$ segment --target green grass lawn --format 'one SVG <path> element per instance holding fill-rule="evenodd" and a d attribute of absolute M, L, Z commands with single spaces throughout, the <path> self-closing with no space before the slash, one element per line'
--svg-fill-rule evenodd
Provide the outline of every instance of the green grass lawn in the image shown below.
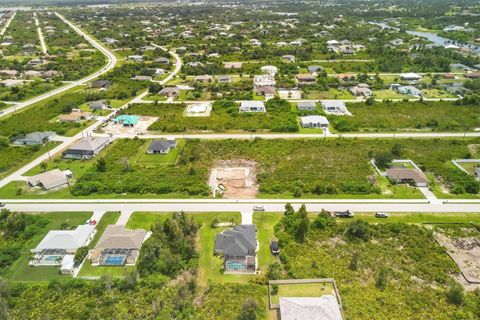
<path fill-rule="evenodd" d="M 87 260 L 82 267 L 78 275 L 80 277 L 100 277 L 104 275 L 109 275 L 114 278 L 120 278 L 124 277 L 125 273 L 130 270 L 134 270 L 136 268 L 133 266 L 91 266 L 91 260 Z"/>
<path fill-rule="evenodd" d="M 480 223 L 480 215 L 475 213 L 389 213 L 390 216 L 387 218 L 375 218 L 374 213 L 355 213 L 355 219 L 360 219 L 365 220 L 372 223 L 389 223 L 398 222 L 415 224 L 426 223 Z M 336 220 L 339 221 L 349 221 L 348 220 Z"/>
<path fill-rule="evenodd" d="M 96 228 L 96 232 L 93 239 L 89 244 L 89 248 L 94 248 L 100 238 L 108 225 L 111 225 L 116 223 L 120 215 L 120 212 L 106 212 L 101 219 L 97 223 Z"/>
<path fill-rule="evenodd" d="M 305 95 L 305 99 L 335 99 L 350 100 L 354 100 L 355 98 L 349 91 L 345 90 L 330 89 L 329 91 L 309 91 L 309 93 Z"/>
<path fill-rule="evenodd" d="M 272 255 L 270 249 L 270 241 L 274 239 L 274 227 L 281 217 L 278 213 L 264 212 L 256 212 L 253 216 L 253 222 L 257 227 L 257 238 L 259 242 L 259 248 L 258 257 L 259 269 L 261 273 L 265 272 L 270 264 L 278 260 L 278 258 Z"/>
<path fill-rule="evenodd" d="M 29 240 L 22 249 L 22 256 L 16 261 L 5 275 L 6 278 L 12 281 L 31 282 L 49 281 L 54 279 L 59 280 L 67 280 L 72 278 L 69 276 L 61 275 L 57 266 L 53 267 L 31 267 L 28 265 L 31 255 L 30 250 L 38 245 L 38 244 L 48 232 L 45 232 Z M 66 222 L 70 225 L 73 226 L 84 224 L 87 219 L 91 217 L 91 212 L 57 212 L 53 213 L 38 213 L 49 220 L 48 230 L 59 230 L 62 223 Z"/>
<path fill-rule="evenodd" d="M 334 289 L 332 283 L 307 283 L 305 284 L 278 284 L 278 290 L 277 294 L 271 294 L 271 300 L 272 304 L 279 304 L 279 297 L 319 297 L 323 295 L 335 295 Z"/>
<path fill-rule="evenodd" d="M 415 97 L 408 95 L 400 94 L 393 90 L 389 89 L 384 89 L 386 90 L 375 90 L 373 93 L 375 99 L 411 99 L 415 98 Z"/>

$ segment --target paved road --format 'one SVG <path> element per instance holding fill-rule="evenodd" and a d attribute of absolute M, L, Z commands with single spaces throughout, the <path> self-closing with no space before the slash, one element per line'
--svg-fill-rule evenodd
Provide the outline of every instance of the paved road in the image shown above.
<path fill-rule="evenodd" d="M 407 138 L 459 138 L 480 137 L 480 132 L 454 133 L 456 132 L 448 133 L 427 132 L 425 133 L 359 133 L 335 134 L 329 133 L 325 134 L 319 129 L 319 133 L 313 134 L 291 133 L 241 133 L 237 134 L 233 133 L 209 133 L 187 134 L 176 133 L 168 134 L 150 134 L 140 135 L 137 137 L 144 139 L 159 139 L 163 138 L 192 139 L 204 139 L 213 140 L 236 139 L 245 140 L 258 138 L 267 139 L 310 139 L 333 138 L 382 138 L 389 139 L 396 138 L 400 139 Z M 132 138 L 132 134 L 118 134 L 113 137 L 116 138 Z M 96 136 L 108 136 L 105 134 L 93 134 Z"/>
<path fill-rule="evenodd" d="M 38 34 L 42 50 L 43 54 L 47 55 L 47 49 L 40 25 L 36 12 L 34 12 L 34 18 L 37 29 Z"/>
<path fill-rule="evenodd" d="M 380 200 L 371 200 L 367 201 L 361 200 L 336 201 L 300 200 L 285 199 L 267 200 L 261 199 L 232 201 L 215 199 L 203 200 L 180 199 L 170 200 L 134 200 L 62 200 L 12 200 L 16 202 L 7 202 L 6 208 L 14 211 L 31 212 L 57 212 L 80 211 L 114 211 L 133 212 L 137 211 L 148 212 L 171 212 L 175 211 L 198 212 L 251 212 L 254 205 L 263 205 L 268 212 L 283 212 L 285 203 L 290 202 L 296 209 L 304 202 L 310 212 L 318 212 L 322 210 L 349 210 L 359 212 L 374 212 L 378 211 L 387 212 L 443 212 L 447 213 L 462 212 L 480 213 L 480 201 L 475 202 L 461 203 L 450 201 L 446 203 L 429 203 L 425 200 L 407 200 L 391 202 L 387 202 Z"/>
<path fill-rule="evenodd" d="M 3 114 L 0 115 L 0 117 L 8 115 L 43 100 L 66 91 L 71 89 L 75 87 L 86 83 L 96 78 L 112 69 L 116 65 L 117 59 L 113 53 L 112 53 L 81 30 L 59 14 L 55 12 L 55 14 L 74 30 L 81 35 L 90 43 L 107 57 L 108 63 L 100 70 L 84 78 L 61 87 L 36 97 L 3 110 Z"/>
<path fill-rule="evenodd" d="M 11 22 L 14 18 L 16 14 L 16 12 L 14 12 L 10 19 L 7 22 L 4 27 L 0 32 L 0 36 L 3 36 L 6 31 L 8 28 Z"/>
<path fill-rule="evenodd" d="M 176 75 L 179 73 L 182 67 L 182 61 L 179 56 L 179 55 L 172 51 L 170 51 L 166 48 L 162 46 L 157 45 L 153 43 L 152 44 L 153 46 L 161 49 L 168 52 L 168 53 L 174 57 L 176 61 L 175 63 L 175 67 L 174 71 L 169 74 L 166 78 L 158 82 L 163 85 L 164 84 L 165 84 L 169 81 Z"/>

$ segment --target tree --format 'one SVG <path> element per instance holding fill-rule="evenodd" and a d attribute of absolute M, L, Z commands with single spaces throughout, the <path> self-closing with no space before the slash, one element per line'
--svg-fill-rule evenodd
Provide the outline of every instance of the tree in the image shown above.
<path fill-rule="evenodd" d="M 257 318 L 257 312 L 258 304 L 255 300 L 251 298 L 247 298 L 244 302 L 242 306 L 242 309 L 240 315 L 238 319 L 241 320 L 256 320 Z"/>
<path fill-rule="evenodd" d="M 47 164 L 45 162 L 41 162 L 40 165 L 40 169 L 43 171 L 45 171 L 47 167 Z"/>
<path fill-rule="evenodd" d="M 395 144 L 394 144 L 391 151 L 392 155 L 396 157 L 400 157 L 402 154 L 403 150 L 403 146 L 401 144 L 397 143 Z"/>
<path fill-rule="evenodd" d="M 363 220 L 353 220 L 355 221 L 351 222 L 347 228 L 346 233 L 347 237 L 351 240 L 355 240 L 357 239 L 365 241 L 369 240 L 371 236 L 371 232 L 369 223 Z"/>
<path fill-rule="evenodd" d="M 336 222 L 335 218 L 331 216 L 328 212 L 322 209 L 322 210 L 317 216 L 313 223 L 313 227 L 322 230 L 328 229 L 327 228 L 335 226 Z"/>
<path fill-rule="evenodd" d="M 74 266 L 76 267 L 80 265 L 83 260 L 84 260 L 88 253 L 88 247 L 82 247 L 78 249 L 77 250 L 74 257 Z"/>
<path fill-rule="evenodd" d="M 383 153 L 379 153 L 375 155 L 375 163 L 378 168 L 383 169 L 387 168 L 387 167 L 391 162 L 393 159 L 393 158 L 392 154 L 384 152 Z"/>
<path fill-rule="evenodd" d="M 386 287 L 388 283 L 388 271 L 385 267 L 381 267 L 378 273 L 377 272 L 376 280 L 375 284 L 378 289 L 383 291 Z"/>
<path fill-rule="evenodd" d="M 98 172 L 106 172 L 107 166 L 106 160 L 102 157 L 97 160 L 96 168 Z"/>
<path fill-rule="evenodd" d="M 352 271 L 357 271 L 359 266 L 359 253 L 357 252 L 355 252 L 352 256 L 349 266 L 349 269 Z"/>
<path fill-rule="evenodd" d="M 305 204 L 302 204 L 301 208 L 299 210 L 298 214 L 298 219 L 299 221 L 296 228 L 295 235 L 296 240 L 301 243 L 305 242 L 310 226 L 310 221 L 308 217 L 308 211 L 307 213 Z"/>
<path fill-rule="evenodd" d="M 465 302 L 465 295 L 464 290 L 462 286 L 456 283 L 452 285 L 451 285 L 449 289 L 446 294 L 447 300 L 450 303 L 456 305 L 463 305 Z"/>

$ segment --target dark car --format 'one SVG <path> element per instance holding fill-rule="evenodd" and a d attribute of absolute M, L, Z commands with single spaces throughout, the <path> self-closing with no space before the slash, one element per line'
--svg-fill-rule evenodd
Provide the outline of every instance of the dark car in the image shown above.
<path fill-rule="evenodd" d="M 0 202 L 0 207 L 5 207 L 6 204 L 4 202 Z"/>
<path fill-rule="evenodd" d="M 339 218 L 352 218 L 354 217 L 354 213 L 348 210 L 347 211 L 343 211 L 335 212 L 334 215 Z"/>
<path fill-rule="evenodd" d="M 277 240 L 272 240 L 270 243 L 270 248 L 273 255 L 278 255 L 280 251 L 279 245 Z"/>

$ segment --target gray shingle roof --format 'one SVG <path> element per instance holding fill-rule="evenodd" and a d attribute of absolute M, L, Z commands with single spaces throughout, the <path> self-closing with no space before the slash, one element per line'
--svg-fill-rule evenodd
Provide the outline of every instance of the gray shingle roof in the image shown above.
<path fill-rule="evenodd" d="M 250 255 L 255 254 L 257 240 L 256 242 L 256 225 L 240 225 L 225 231 L 221 233 L 217 234 L 215 244 L 215 252 L 233 256 L 246 255 Z"/>

